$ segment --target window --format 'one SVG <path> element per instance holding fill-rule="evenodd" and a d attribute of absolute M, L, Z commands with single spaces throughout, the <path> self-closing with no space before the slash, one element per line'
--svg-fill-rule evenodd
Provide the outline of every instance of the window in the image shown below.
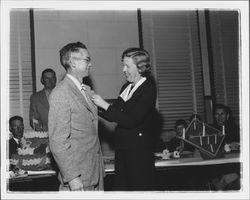
<path fill-rule="evenodd" d="M 16 115 L 22 116 L 24 119 L 24 123 L 25 129 L 30 129 L 29 120 L 29 112 L 30 96 L 32 93 L 32 77 L 31 58 L 30 35 L 29 10 L 12 10 L 10 13 L 10 54 L 9 77 L 9 113 L 10 117 Z"/>
<path fill-rule="evenodd" d="M 192 114 L 197 113 L 204 119 L 204 103 L 202 71 L 202 65 L 200 51 L 198 26 L 197 13 L 196 11 L 142 11 L 142 21 L 144 45 L 145 49 L 151 51 L 153 62 L 154 71 L 158 86 L 158 108 L 161 115 L 163 123 L 162 126 L 163 131 L 174 128 L 174 124 L 176 120 L 181 118 L 187 120 Z"/>
<path fill-rule="evenodd" d="M 213 65 L 215 92 L 215 98 L 217 103 L 221 103 L 229 106 L 231 110 L 237 124 L 239 124 L 239 74 L 239 11 L 209 11 L 210 20 L 211 40 L 212 45 Z"/>

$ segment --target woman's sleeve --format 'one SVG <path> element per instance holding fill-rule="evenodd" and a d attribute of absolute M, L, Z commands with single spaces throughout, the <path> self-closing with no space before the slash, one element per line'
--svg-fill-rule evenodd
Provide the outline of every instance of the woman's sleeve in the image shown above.
<path fill-rule="evenodd" d="M 113 105 L 109 106 L 109 107 L 105 113 L 105 117 L 110 120 L 117 123 L 121 126 L 125 128 L 133 128 L 137 126 L 144 121 L 147 116 L 151 113 L 155 106 L 156 93 L 154 89 L 155 88 L 148 88 L 150 89 L 144 92 L 144 93 L 137 97 L 139 99 L 136 99 L 134 107 L 129 111 L 124 111 L 121 107 Z"/>

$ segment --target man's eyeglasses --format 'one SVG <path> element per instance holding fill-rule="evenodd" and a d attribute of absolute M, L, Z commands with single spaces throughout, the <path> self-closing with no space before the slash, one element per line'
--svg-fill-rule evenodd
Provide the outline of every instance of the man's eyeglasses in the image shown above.
<path fill-rule="evenodd" d="M 91 58 L 89 57 L 85 58 L 75 58 L 78 60 L 84 60 L 88 65 L 91 61 Z"/>

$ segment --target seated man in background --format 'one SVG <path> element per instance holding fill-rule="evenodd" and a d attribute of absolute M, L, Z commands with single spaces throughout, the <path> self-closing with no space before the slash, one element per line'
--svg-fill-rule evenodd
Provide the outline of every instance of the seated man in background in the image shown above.
<path fill-rule="evenodd" d="M 171 151 L 170 152 L 177 150 L 180 152 L 184 151 L 193 151 L 195 148 L 189 144 L 184 142 L 185 141 L 180 140 L 177 136 L 182 137 L 183 132 L 184 131 L 182 130 L 187 128 L 187 124 L 185 120 L 184 119 L 180 119 L 175 122 L 175 126 L 176 136 L 171 139 L 170 141 L 166 143 L 167 148 Z"/>
<path fill-rule="evenodd" d="M 17 152 L 17 148 L 20 147 L 21 143 L 21 140 L 23 136 L 24 130 L 23 118 L 19 116 L 14 116 L 9 119 L 9 129 L 12 134 L 13 137 L 9 140 L 9 158 L 11 158 L 12 154 L 16 154 Z"/>
<path fill-rule="evenodd" d="M 212 126 L 221 131 L 222 131 L 224 125 L 225 131 L 225 136 L 224 143 L 222 146 L 224 147 L 225 144 L 230 144 L 231 148 L 233 149 L 237 149 L 240 141 L 239 130 L 239 129 L 238 125 L 236 125 L 231 115 L 230 110 L 228 107 L 222 104 L 217 104 L 215 105 L 214 114 L 214 123 Z"/>
<path fill-rule="evenodd" d="M 29 113 L 30 125 L 34 130 L 39 131 L 48 131 L 48 120 L 49 104 L 48 99 L 51 92 L 56 85 L 56 74 L 54 70 L 49 68 L 43 71 L 42 74 L 41 78 L 41 82 L 44 86 L 44 88 L 40 91 L 31 95 L 30 102 L 30 111 Z"/>
<path fill-rule="evenodd" d="M 175 122 L 174 130 L 170 132 L 162 133 L 160 136 L 160 142 L 159 140 L 156 146 L 156 151 L 159 152 L 160 152 L 167 148 L 170 152 L 172 152 L 176 150 L 180 152 L 185 151 L 193 151 L 195 148 L 187 143 L 186 143 L 177 137 L 178 136 L 182 136 L 183 132 L 183 128 L 187 129 L 187 124 L 185 120 L 184 119 L 180 119 Z M 174 135 L 171 137 L 172 133 Z"/>

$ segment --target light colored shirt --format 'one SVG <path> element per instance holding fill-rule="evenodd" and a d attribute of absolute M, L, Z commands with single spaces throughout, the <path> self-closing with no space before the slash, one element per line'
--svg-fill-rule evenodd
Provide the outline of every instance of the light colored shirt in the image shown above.
<path fill-rule="evenodd" d="M 145 81 L 146 81 L 146 77 L 142 77 L 136 84 L 132 89 L 131 91 L 132 84 L 129 84 L 125 89 L 120 95 L 120 96 L 125 102 L 129 100 L 132 96 L 133 94 L 140 85 Z"/>
<path fill-rule="evenodd" d="M 51 92 L 52 91 L 49 91 L 45 89 L 45 93 L 47 98 L 47 100 L 49 100 L 49 96 Z"/>
<path fill-rule="evenodd" d="M 17 138 L 13 137 L 13 138 L 18 145 L 19 143 L 19 142 Z"/>
<path fill-rule="evenodd" d="M 72 75 L 71 74 L 67 74 L 68 78 L 70 78 L 74 83 L 81 92 L 82 86 L 81 88 L 81 83 Z"/>
<path fill-rule="evenodd" d="M 88 104 L 89 104 L 89 101 L 87 97 L 85 92 L 85 88 L 84 84 L 81 84 L 75 77 L 70 74 L 67 74 L 68 78 L 70 78 L 74 83 L 80 91 L 84 97 Z"/>

